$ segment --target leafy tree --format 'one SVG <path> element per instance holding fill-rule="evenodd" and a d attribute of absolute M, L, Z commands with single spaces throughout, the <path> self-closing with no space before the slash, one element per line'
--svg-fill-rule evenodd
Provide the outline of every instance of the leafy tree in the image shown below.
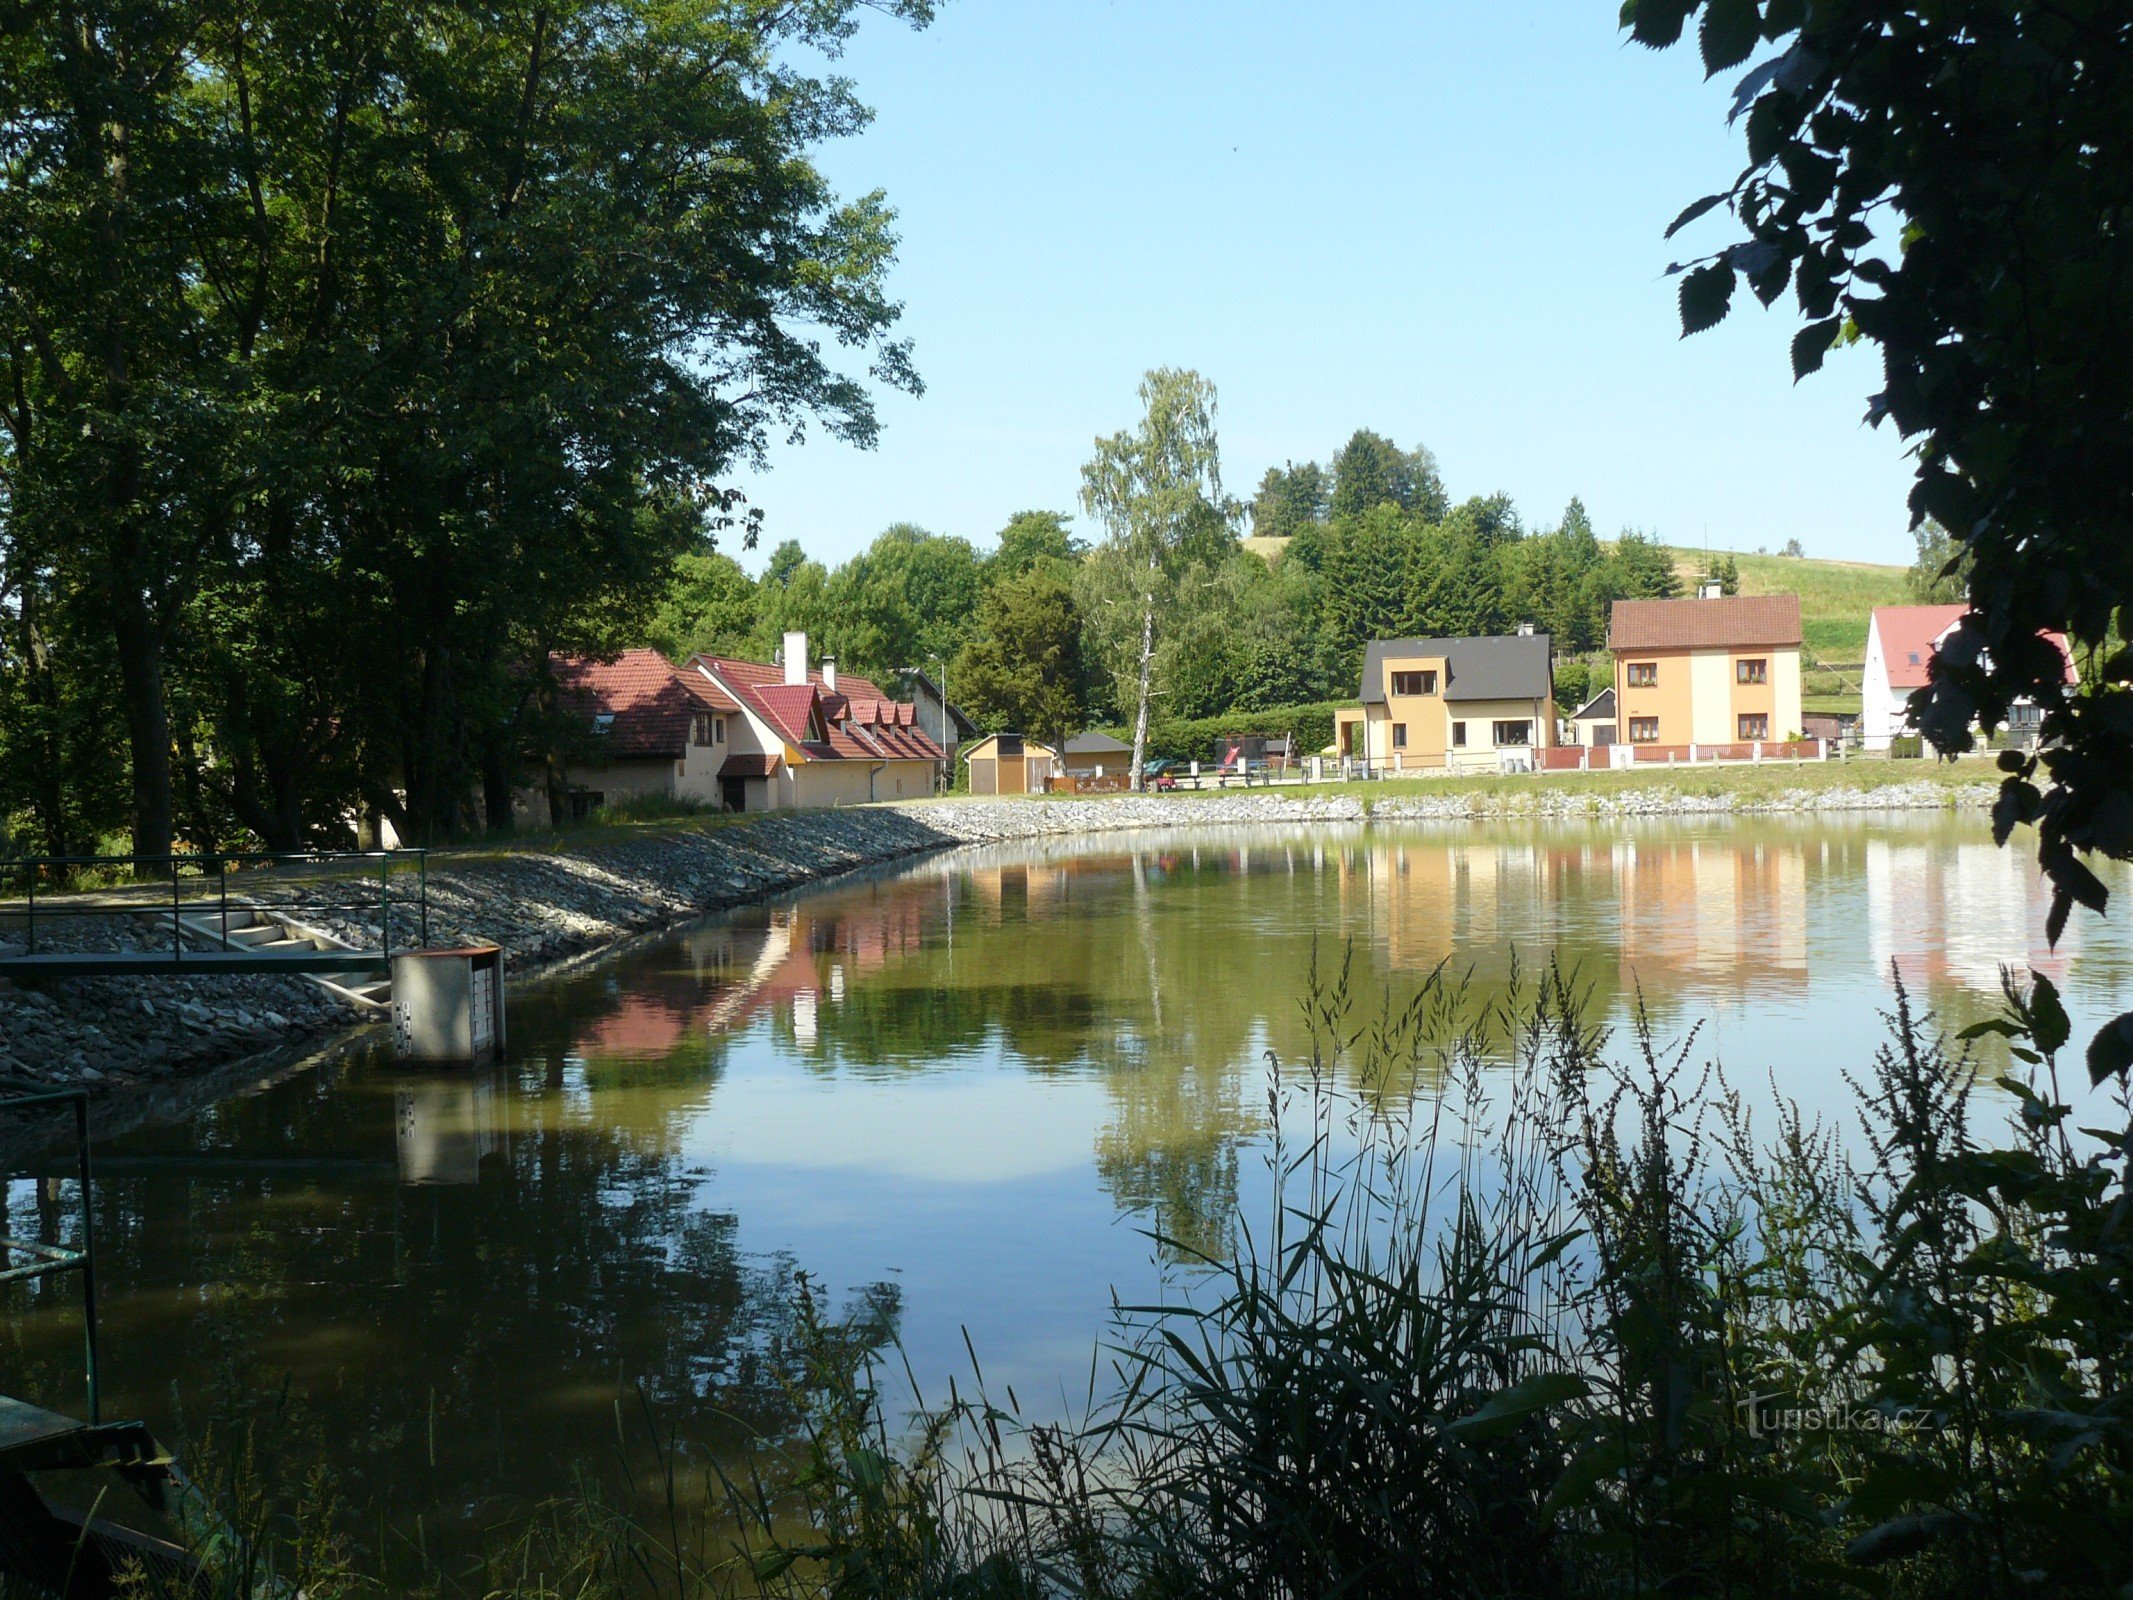
<path fill-rule="evenodd" d="M 1095 453 L 1083 469 L 1081 499 L 1084 507 L 1108 532 L 1094 564 L 1103 569 L 1098 594 L 1107 608 L 1124 610 L 1138 624 L 1138 641 L 1119 641 L 1115 626 L 1109 664 L 1120 686 L 1119 703 L 1129 699 L 1124 686 L 1130 673 L 1134 728 L 1132 783 L 1141 787 L 1158 638 L 1157 611 L 1205 579 L 1196 575 L 1219 567 L 1235 547 L 1235 505 L 1223 494 L 1215 426 L 1215 388 L 1194 371 L 1154 368 L 1139 385 L 1144 415 L 1138 427 L 1097 440 Z"/>
<path fill-rule="evenodd" d="M 1796 536 L 1788 539 L 1779 552 L 1781 556 L 1794 559 L 1803 559 L 1805 555 L 1804 547 Z"/>
<path fill-rule="evenodd" d="M 650 622 L 648 641 L 676 662 L 698 653 L 734 655 L 748 650 L 757 630 L 757 585 L 731 556 L 708 549 L 680 556 L 665 595 Z"/>
<path fill-rule="evenodd" d="M 1450 507 L 1433 455 L 1424 447 L 1402 452 L 1388 439 L 1368 429 L 1358 429 L 1335 455 L 1328 509 L 1335 516 L 1356 515 L 1388 502 L 1432 522 L 1443 519 Z"/>
<path fill-rule="evenodd" d="M 1028 572 L 1039 563 L 1070 564 L 1086 554 L 1086 546 L 1070 534 L 1068 526 L 1071 519 L 1067 514 L 1049 511 L 1024 511 L 1016 513 L 1000 533 L 996 550 L 985 561 L 985 577 L 988 584 Z"/>
<path fill-rule="evenodd" d="M 1833 344 L 1859 338 L 1878 345 L 1885 380 L 1866 413 L 1914 440 L 1913 528 L 1931 518 L 1960 537 L 1971 617 L 1935 658 L 1931 681 L 1914 699 L 1913 720 L 1940 751 L 1968 749 L 1973 722 L 1996 726 L 2020 696 L 2041 707 L 2043 742 L 2035 755 L 2010 757 L 1994 829 L 2003 842 L 2018 823 L 2033 823 L 2055 896 L 2047 931 L 2056 939 L 2075 903 L 2102 910 L 2107 889 L 2082 856 L 2133 857 L 2133 660 L 2117 648 L 2133 622 L 2133 347 L 2133 170 L 2124 131 L 2133 124 L 2133 10 L 2096 0 L 1956 0 L 1928 5 L 1859 0 L 1630 0 L 1622 19 L 1641 43 L 1668 47 L 1695 15 L 1707 74 L 1739 68 L 1764 51 L 1736 88 L 1736 114 L 1745 113 L 1749 164 L 1730 189 L 1691 204 L 1669 232 L 1723 206 L 1744 236 L 1684 266 L 1679 302 L 1685 334 L 1721 321 L 1741 277 L 1766 306 L 1792 289 L 1804 322 L 1791 343 L 1795 375 L 1816 371 Z M 2133 1067 L 2133 1015 L 2098 1034 L 2089 1061 L 2098 1078 Z M 2044 630 L 2062 631 L 2099 665 L 2071 690 Z"/>
<path fill-rule="evenodd" d="M 983 728 L 1026 732 L 1054 744 L 1080 729 L 1086 721 L 1083 623 L 1070 578 L 1055 560 L 1045 559 L 987 586 L 976 608 L 976 632 L 955 659 L 954 671 L 959 703 Z"/>
<path fill-rule="evenodd" d="M 226 811 L 276 845 L 333 834 L 356 803 L 379 808 L 415 839 L 465 826 L 477 784 L 493 822 L 507 801 L 531 683 L 520 668 L 556 649 L 607 648 L 642 633 L 675 558 L 732 521 L 736 502 L 716 481 L 779 429 L 818 424 L 861 445 L 876 431 L 869 392 L 822 353 L 849 348 L 891 386 L 916 387 L 884 287 L 894 239 L 879 195 L 842 204 L 808 158 L 813 144 L 864 124 L 847 84 L 795 70 L 796 56 L 840 46 L 865 8 L 856 0 L 794 6 L 763 0 L 566 0 L 469 10 L 434 0 L 276 10 L 123 0 L 120 4 L 28 11 L 0 39 L 0 232 L 7 255 L 0 346 L 7 368 L 5 559 L 67 601 L 53 628 L 97 635 L 124 712 L 135 849 L 160 853 L 174 838 L 174 779 L 199 795 L 196 832 Z M 893 0 L 881 8 L 923 22 L 926 0 Z"/>
<path fill-rule="evenodd" d="M 1908 575 L 1908 586 L 1913 600 L 1925 604 L 1949 604 L 1965 599 L 1967 582 L 1965 553 L 1962 545 L 1929 517 L 1913 530 L 1917 553 Z"/>
<path fill-rule="evenodd" d="M 1307 524 L 1323 523 L 1330 509 L 1329 481 L 1324 470 L 1316 462 L 1288 463 L 1279 468 L 1267 468 L 1250 507 L 1253 534 L 1260 537 L 1291 538 Z"/>
<path fill-rule="evenodd" d="M 910 523 L 898 523 L 883 531 L 865 551 L 837 569 L 825 587 L 830 616 L 826 621 L 822 644 L 847 666 L 876 679 L 891 676 L 902 666 L 921 665 L 934 653 L 951 659 L 978 603 L 981 561 L 967 540 L 933 534 Z"/>

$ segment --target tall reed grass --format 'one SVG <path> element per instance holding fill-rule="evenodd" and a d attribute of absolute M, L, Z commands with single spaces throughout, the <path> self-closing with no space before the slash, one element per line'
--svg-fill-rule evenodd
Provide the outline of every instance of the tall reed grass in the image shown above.
<path fill-rule="evenodd" d="M 1575 977 L 1549 967 L 1484 996 L 1438 971 L 1404 1004 L 1357 1015 L 1347 969 L 1314 965 L 1304 985 L 1313 1049 L 1269 1075 L 1269 1205 L 1236 1219 L 1235 1243 L 1159 1303 L 1123 1305 L 1084 1416 L 1033 1422 L 981 1376 L 914 1414 L 886 1397 L 893 1353 L 801 1292 L 800 1431 L 745 1466 L 687 1473 L 667 1440 L 662 1519 L 626 1514 L 588 1484 L 501 1536 L 479 1570 L 427 1574 L 429 1592 L 520 1600 L 764 1595 L 852 1600 L 1391 1596 L 2133 1596 L 2132 1228 L 2125 1085 L 2083 1090 L 2091 1126 L 2079 1127 L 2057 1074 L 2070 1030 L 2050 983 L 2008 981 L 2000 1019 L 2015 1071 L 1990 1081 L 1894 987 L 1886 1042 L 1860 1041 L 1856 1138 L 1782 1106 L 1766 1128 L 1690 1039 L 1664 1049 L 1641 1018 L 1619 1042 L 1589 1024 Z M 314 1599 L 384 1592 L 349 1544 L 244 1496 L 248 1558 L 222 1593 L 255 1593 L 262 1569 Z"/>

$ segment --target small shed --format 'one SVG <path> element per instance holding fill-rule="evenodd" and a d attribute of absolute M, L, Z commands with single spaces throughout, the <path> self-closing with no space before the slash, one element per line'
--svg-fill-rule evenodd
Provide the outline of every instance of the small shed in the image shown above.
<path fill-rule="evenodd" d="M 1132 747 L 1123 741 L 1101 732 L 1090 731 L 1073 735 L 1064 742 L 1064 766 L 1067 774 L 1079 777 L 1106 774 L 1130 774 Z"/>
<path fill-rule="evenodd" d="M 995 733 L 974 742 L 963 755 L 969 766 L 969 787 L 972 794 L 1008 794 L 1043 793 L 1060 754 L 1043 743 L 1015 733 Z"/>
<path fill-rule="evenodd" d="M 1573 713 L 1571 720 L 1575 731 L 1575 742 L 1586 747 L 1601 747 L 1615 744 L 1619 739 L 1615 689 L 1610 685 Z"/>

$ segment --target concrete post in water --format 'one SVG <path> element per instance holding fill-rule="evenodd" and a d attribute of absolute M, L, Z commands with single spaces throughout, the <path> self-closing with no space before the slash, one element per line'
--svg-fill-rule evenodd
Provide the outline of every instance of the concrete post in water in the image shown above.
<path fill-rule="evenodd" d="M 402 1061 L 469 1062 L 500 1052 L 505 1040 L 505 1006 L 502 951 L 495 944 L 395 954 L 392 961 L 392 997 L 395 1056 Z"/>

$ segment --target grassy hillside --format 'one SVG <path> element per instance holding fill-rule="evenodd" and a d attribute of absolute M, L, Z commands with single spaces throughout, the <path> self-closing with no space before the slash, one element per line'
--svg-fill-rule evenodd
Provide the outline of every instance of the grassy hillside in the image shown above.
<path fill-rule="evenodd" d="M 1755 595 L 1794 592 L 1800 594 L 1806 646 L 1823 662 L 1856 664 L 1863 661 L 1870 612 L 1875 606 L 1908 603 L 1908 567 L 1865 563 L 1730 552 L 1739 567 L 1742 594 Z M 1685 592 L 1690 592 L 1706 558 L 1701 551 L 1677 547 L 1672 550 Z M 1716 550 L 1713 557 L 1722 557 L 1730 553 Z"/>

